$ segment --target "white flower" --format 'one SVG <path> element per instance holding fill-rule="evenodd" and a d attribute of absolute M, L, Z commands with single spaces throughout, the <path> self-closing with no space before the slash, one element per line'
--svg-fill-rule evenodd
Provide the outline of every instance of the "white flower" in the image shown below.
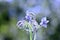
<path fill-rule="evenodd" d="M 47 28 L 47 23 L 50 21 L 46 19 L 48 18 L 44 17 L 41 19 L 41 21 L 40 25 L 43 27 Z"/>

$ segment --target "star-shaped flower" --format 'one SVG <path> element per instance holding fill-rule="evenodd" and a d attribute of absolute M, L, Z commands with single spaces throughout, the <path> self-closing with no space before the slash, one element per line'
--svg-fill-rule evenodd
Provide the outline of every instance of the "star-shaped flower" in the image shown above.
<path fill-rule="evenodd" d="M 48 18 L 44 17 L 41 19 L 40 25 L 43 27 L 47 28 L 47 23 L 50 21 L 46 19 Z"/>

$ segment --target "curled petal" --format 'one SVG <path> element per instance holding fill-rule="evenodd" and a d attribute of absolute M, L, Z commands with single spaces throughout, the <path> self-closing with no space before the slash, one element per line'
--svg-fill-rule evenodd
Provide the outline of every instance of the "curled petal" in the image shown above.
<path fill-rule="evenodd" d="M 40 23 L 41 26 L 47 28 L 47 24 Z"/>
<path fill-rule="evenodd" d="M 42 21 L 46 21 L 47 19 L 48 18 L 44 17 L 40 20 Z"/>

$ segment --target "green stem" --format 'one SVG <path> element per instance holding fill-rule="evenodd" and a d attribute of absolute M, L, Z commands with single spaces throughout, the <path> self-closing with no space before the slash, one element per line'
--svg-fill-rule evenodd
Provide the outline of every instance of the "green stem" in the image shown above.
<path fill-rule="evenodd" d="M 30 30 L 30 40 L 32 40 L 32 32 Z"/>
<path fill-rule="evenodd" d="M 34 35 L 34 40 L 36 40 L 36 32 Z"/>

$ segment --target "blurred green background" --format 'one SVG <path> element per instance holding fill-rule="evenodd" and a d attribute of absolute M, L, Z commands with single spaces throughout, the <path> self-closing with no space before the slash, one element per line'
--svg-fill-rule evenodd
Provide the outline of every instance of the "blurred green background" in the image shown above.
<path fill-rule="evenodd" d="M 29 40 L 29 34 L 27 32 L 20 29 L 16 26 L 16 24 L 19 20 L 23 19 L 24 16 L 25 16 L 25 12 L 27 9 L 37 6 L 37 5 L 41 6 L 43 8 L 43 10 L 36 11 L 36 13 L 40 13 L 37 16 L 39 17 L 37 17 L 37 20 L 39 20 L 42 16 L 47 16 L 50 21 L 47 30 L 46 30 L 44 28 L 45 32 L 43 32 L 44 33 L 39 35 L 39 37 L 37 37 L 38 38 L 38 40 L 60 40 L 60 5 L 59 5 L 60 4 L 60 1 L 59 0 L 55 0 L 56 1 L 52 0 L 50 1 L 50 0 L 37 0 L 37 1 L 36 0 L 0 0 L 0 40 Z M 42 39 L 39 39 L 40 38 L 42 37 Z M 40 8 L 36 9 L 37 10 Z M 38 33 L 40 33 L 39 31 Z M 41 37 L 40 35 L 42 35 Z M 31 9 L 32 10 L 32 9 Z M 49 10 L 48 9 L 49 9 Z M 39 22 L 39 21 L 38 21 Z M 42 30 L 42 29 L 41 29 Z"/>
<path fill-rule="evenodd" d="M 22 15 L 22 14 L 23 10 L 21 8 L 20 10 L 18 6 L 15 5 L 17 4 L 10 4 L 9 2 L 1 1 L 0 4 L 0 40 L 30 40 L 27 38 L 29 38 L 25 31 L 23 31 L 19 29 L 18 28 L 16 24 L 18 19 L 20 19 L 17 17 L 21 15 L 23 16 L 25 14 Z M 20 13 L 21 14 L 18 13 L 19 11 Z M 16 11 L 16 12 L 15 13 L 15 11 Z"/>

